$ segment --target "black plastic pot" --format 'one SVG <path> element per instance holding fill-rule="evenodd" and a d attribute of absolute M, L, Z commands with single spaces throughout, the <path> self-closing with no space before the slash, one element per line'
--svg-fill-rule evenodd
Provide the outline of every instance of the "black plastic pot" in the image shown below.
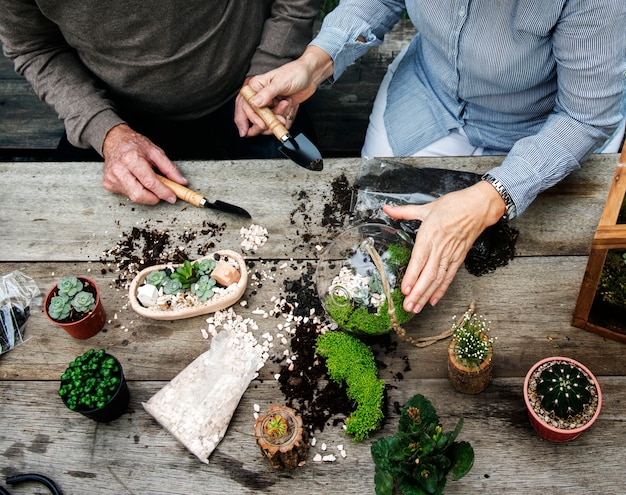
<path fill-rule="evenodd" d="M 97 422 L 110 422 L 120 417 L 127 410 L 130 400 L 130 394 L 127 383 L 125 379 L 122 367 L 118 360 L 113 356 L 106 354 L 106 356 L 113 357 L 120 368 L 120 382 L 117 389 L 109 401 L 101 408 L 85 410 L 77 409 L 74 411 Z M 63 399 L 64 404 L 67 406 L 67 402 Z"/>

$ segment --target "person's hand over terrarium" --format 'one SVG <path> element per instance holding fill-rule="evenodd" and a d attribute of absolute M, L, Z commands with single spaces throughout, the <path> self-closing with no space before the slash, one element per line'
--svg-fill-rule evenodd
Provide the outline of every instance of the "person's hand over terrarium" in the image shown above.
<path fill-rule="evenodd" d="M 103 144 L 104 169 L 103 182 L 103 187 L 107 190 L 125 195 L 133 202 L 145 204 L 157 204 L 161 199 L 173 204 L 176 200 L 176 196 L 173 191 L 162 183 L 157 177 L 154 168 L 163 175 L 174 181 L 184 185 L 188 182 L 173 163 L 169 160 L 163 151 L 144 136 L 134 131 L 127 124 L 121 124 L 114 127 L 108 132 Z"/>
<path fill-rule="evenodd" d="M 405 310 L 419 313 L 428 302 L 434 306 L 444 295 L 473 244 L 482 232 L 501 218 L 505 211 L 504 202 L 496 190 L 488 182 L 482 181 L 470 187 L 444 195 L 427 204 L 399 206 L 383 205 L 383 211 L 392 218 L 403 220 L 420 220 L 421 224 L 417 232 L 412 255 L 402 282 L 402 291 L 405 296 L 403 305 Z"/>
<path fill-rule="evenodd" d="M 267 73 L 255 76 L 248 80 L 248 84 L 257 94 L 251 99 L 251 103 L 257 107 L 270 107 L 284 124 L 288 121 L 288 117 L 296 117 L 289 113 L 285 110 L 293 107 L 297 111 L 298 105 L 313 95 L 320 84 L 333 74 L 333 62 L 330 56 L 323 50 L 315 46 L 309 46 L 299 58 Z M 256 135 L 269 132 L 267 126 L 251 107 L 239 96 L 237 101 L 242 103 L 240 109 L 235 111 L 235 122 L 242 137 Z M 248 122 L 253 123 L 251 127 Z"/>

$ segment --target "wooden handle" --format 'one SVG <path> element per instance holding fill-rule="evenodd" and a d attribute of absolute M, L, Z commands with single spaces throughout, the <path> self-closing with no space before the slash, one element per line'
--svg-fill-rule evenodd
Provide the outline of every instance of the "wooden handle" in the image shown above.
<path fill-rule="evenodd" d="M 161 182 L 171 189 L 175 193 L 178 198 L 195 206 L 201 207 L 205 199 L 203 195 L 192 190 L 184 186 L 162 176 L 157 173 L 157 176 Z"/>
<path fill-rule="evenodd" d="M 247 85 L 241 88 L 240 93 L 257 114 L 262 118 L 265 123 L 275 136 L 281 141 L 286 141 L 289 136 L 289 131 L 277 118 L 273 112 L 267 107 L 259 108 L 250 103 L 250 99 L 257 94 L 250 86 Z"/>

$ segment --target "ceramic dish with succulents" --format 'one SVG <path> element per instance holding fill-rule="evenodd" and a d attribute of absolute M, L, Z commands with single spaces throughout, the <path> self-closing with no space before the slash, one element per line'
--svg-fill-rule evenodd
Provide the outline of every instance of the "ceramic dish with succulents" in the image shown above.
<path fill-rule="evenodd" d="M 142 270 L 133 280 L 129 289 L 130 305 L 135 312 L 144 317 L 160 320 L 175 320 L 214 312 L 230 306 L 241 298 L 247 286 L 247 271 L 244 259 L 238 253 L 228 250 L 221 250 L 194 261 L 187 260 L 181 264 L 172 264 L 156 265 Z"/>

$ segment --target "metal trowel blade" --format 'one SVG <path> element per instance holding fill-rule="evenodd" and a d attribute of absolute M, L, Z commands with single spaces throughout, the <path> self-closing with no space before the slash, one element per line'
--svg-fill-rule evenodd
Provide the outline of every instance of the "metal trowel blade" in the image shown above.
<path fill-rule="evenodd" d="M 287 157 L 299 165 L 309 170 L 315 171 L 319 171 L 323 170 L 323 160 L 321 154 L 315 145 L 303 134 L 299 134 L 295 138 L 291 136 L 279 146 L 279 150 Z"/>

